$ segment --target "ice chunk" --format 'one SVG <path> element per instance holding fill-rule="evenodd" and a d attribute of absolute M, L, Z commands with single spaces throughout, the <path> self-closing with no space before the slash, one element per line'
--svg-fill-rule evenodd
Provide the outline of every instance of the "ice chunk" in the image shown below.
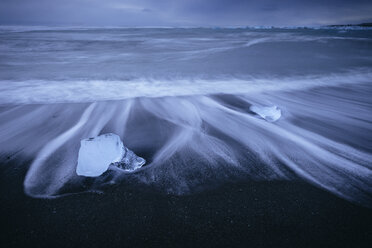
<path fill-rule="evenodd" d="M 281 116 L 281 111 L 277 106 L 265 107 L 252 105 L 250 108 L 250 110 L 260 116 L 264 119 L 270 122 L 274 122 L 278 120 Z"/>
<path fill-rule="evenodd" d="M 76 172 L 79 176 L 95 177 L 99 176 L 107 170 L 111 164 L 117 166 L 122 169 L 128 171 L 132 171 L 139 168 L 145 164 L 145 160 L 137 156 L 130 150 L 124 146 L 118 135 L 110 133 L 109 134 L 105 134 L 92 138 L 81 140 L 81 144 L 78 156 L 78 162 Z"/>

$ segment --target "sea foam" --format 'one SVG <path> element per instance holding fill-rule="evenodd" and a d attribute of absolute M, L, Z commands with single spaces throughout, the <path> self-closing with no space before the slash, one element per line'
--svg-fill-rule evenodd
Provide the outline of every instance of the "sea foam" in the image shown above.
<path fill-rule="evenodd" d="M 287 77 L 275 78 L 276 77 L 260 78 L 254 77 L 243 79 L 236 78 L 212 79 L 208 80 L 204 79 L 187 79 L 183 80 L 177 79 L 172 80 L 146 79 L 138 79 L 123 81 L 108 80 L 104 81 L 100 80 L 74 81 L 76 80 L 60 81 L 49 81 L 37 80 L 15 81 L 4 80 L 0 81 L 0 104 L 26 104 L 71 103 L 116 100 L 122 100 L 139 97 L 157 97 L 198 95 L 221 94 L 257 94 L 270 91 L 279 91 L 298 90 L 324 86 L 335 86 L 345 84 L 366 83 L 372 81 L 372 73 L 364 70 L 356 70 L 345 73 L 338 73 L 322 75 Z"/>

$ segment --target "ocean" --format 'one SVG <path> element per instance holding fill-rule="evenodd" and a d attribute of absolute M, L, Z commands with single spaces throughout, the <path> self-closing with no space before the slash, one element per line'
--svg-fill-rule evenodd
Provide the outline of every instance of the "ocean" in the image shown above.
<path fill-rule="evenodd" d="M 169 195 L 189 195 L 232 182 L 264 182 L 283 181 L 308 183 L 358 205 L 372 207 L 372 30 L 368 28 L 137 28 L 34 27 L 0 26 L 0 158 L 6 166 L 17 160 L 26 171 L 23 184 L 25 193 L 31 197 L 52 198 L 84 192 L 105 192 L 105 188 L 125 181 L 140 187 L 149 186 Z M 147 161 L 145 166 L 131 174 L 111 170 L 97 178 L 78 177 L 75 172 L 80 140 L 106 133 L 118 134 L 125 145 Z M 270 123 L 252 110 L 252 106 L 265 107 L 275 106 L 282 112 L 279 120 Z"/>

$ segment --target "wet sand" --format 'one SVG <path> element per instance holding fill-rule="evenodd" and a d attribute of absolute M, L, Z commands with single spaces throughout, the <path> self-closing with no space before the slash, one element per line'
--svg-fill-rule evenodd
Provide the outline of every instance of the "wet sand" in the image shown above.
<path fill-rule="evenodd" d="M 105 189 L 105 194 L 86 193 L 68 196 L 55 199 L 34 199 L 24 195 L 22 185 L 25 169 L 3 160 L 1 168 L 0 196 L 1 232 L 0 247 L 368 247 L 372 242 L 372 210 L 352 204 L 329 193 L 302 182 L 286 182 L 282 181 L 262 182 L 243 181 L 232 184 L 224 184 L 214 189 L 195 194 L 182 196 L 166 195 L 147 186 L 124 182 Z"/>

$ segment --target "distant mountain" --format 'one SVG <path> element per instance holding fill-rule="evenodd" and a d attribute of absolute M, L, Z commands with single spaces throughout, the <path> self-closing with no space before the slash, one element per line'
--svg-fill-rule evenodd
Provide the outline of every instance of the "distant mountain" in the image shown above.
<path fill-rule="evenodd" d="M 372 23 L 362 23 L 360 24 L 349 24 L 333 25 L 328 25 L 328 27 L 372 27 Z"/>

